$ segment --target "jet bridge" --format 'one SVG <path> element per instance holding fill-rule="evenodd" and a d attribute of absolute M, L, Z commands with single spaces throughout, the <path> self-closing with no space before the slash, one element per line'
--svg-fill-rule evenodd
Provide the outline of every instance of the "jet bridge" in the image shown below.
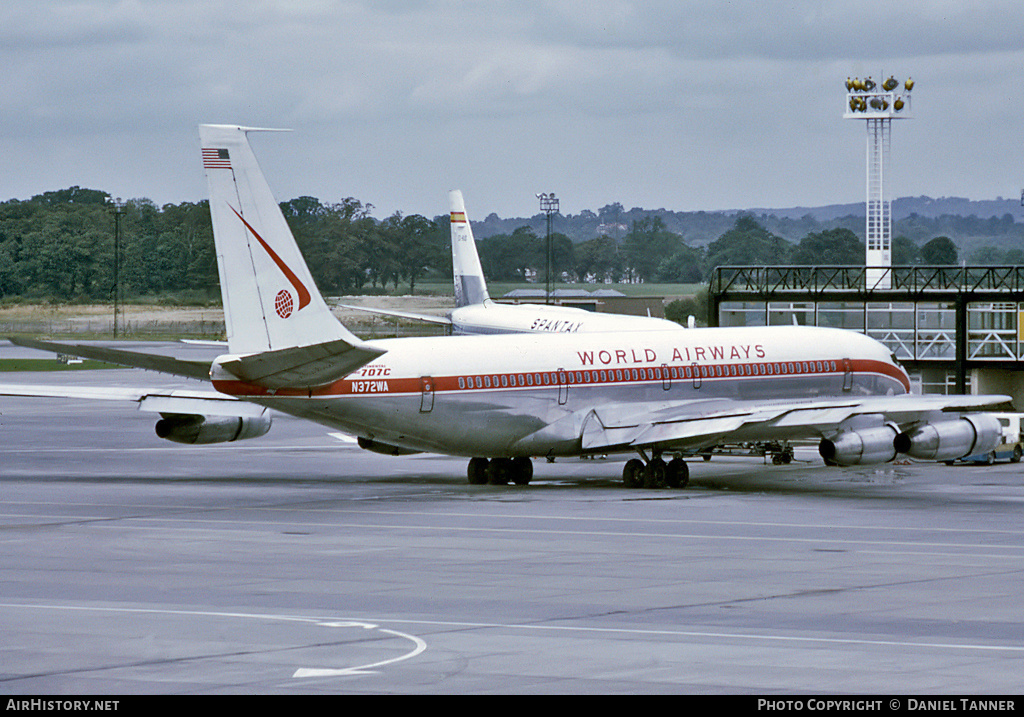
<path fill-rule="evenodd" d="M 1004 393 L 1014 396 L 1017 403 L 1024 405 L 1024 378 L 1016 378 L 1024 365 L 1024 266 L 917 266 L 873 268 L 858 266 L 727 266 L 714 269 L 709 288 L 709 326 L 763 326 L 800 324 L 841 328 L 862 332 L 885 344 L 916 379 L 925 393 Z"/>

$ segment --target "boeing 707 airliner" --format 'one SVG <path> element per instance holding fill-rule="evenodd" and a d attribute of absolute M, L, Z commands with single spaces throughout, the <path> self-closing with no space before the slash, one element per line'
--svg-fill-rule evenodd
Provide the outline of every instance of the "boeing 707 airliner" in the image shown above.
<path fill-rule="evenodd" d="M 209 380 L 214 390 L 176 393 L 115 391 L 96 397 L 132 399 L 162 415 L 157 433 L 173 441 L 204 443 L 260 436 L 270 428 L 269 411 L 279 411 L 357 436 L 361 447 L 390 455 L 424 452 L 467 457 L 470 483 L 529 483 L 533 474 L 532 457 L 632 454 L 622 470 L 626 485 L 683 486 L 689 481 L 685 457 L 715 445 L 753 441 L 815 439 L 825 462 L 841 466 L 883 463 L 903 454 L 922 460 L 948 460 L 990 450 L 999 442 L 999 421 L 985 412 L 1009 401 L 1007 396 L 912 396 L 908 375 L 883 345 L 865 335 L 837 329 L 793 326 L 660 331 L 541 333 L 361 340 L 338 321 L 321 296 L 251 150 L 247 136 L 255 130 L 237 126 L 201 125 L 201 155 L 208 184 L 229 351 L 207 365 L 111 349 L 18 339 L 14 343 Z M 81 395 L 56 386 L 33 395 Z"/>

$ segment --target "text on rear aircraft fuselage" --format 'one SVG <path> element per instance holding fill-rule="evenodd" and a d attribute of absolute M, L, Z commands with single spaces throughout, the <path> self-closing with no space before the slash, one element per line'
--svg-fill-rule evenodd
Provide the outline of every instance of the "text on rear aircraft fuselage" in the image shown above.
<path fill-rule="evenodd" d="M 388 382 L 383 380 L 365 381 L 356 380 L 351 382 L 351 393 L 387 393 L 389 390 Z"/>
<path fill-rule="evenodd" d="M 387 393 L 389 389 L 388 381 L 380 379 L 391 375 L 391 367 L 380 364 L 370 364 L 359 369 L 357 375 L 361 378 L 351 381 L 351 393 Z M 359 380 L 361 379 L 372 379 L 370 380 Z"/>
<path fill-rule="evenodd" d="M 578 332 L 582 325 L 582 321 L 575 322 L 563 320 L 554 320 L 546 318 L 536 318 L 530 326 L 530 331 L 539 331 L 565 333 L 573 333 Z"/>
<path fill-rule="evenodd" d="M 391 373 L 391 367 L 378 364 L 373 364 L 362 367 L 357 374 L 361 377 L 378 377 L 389 376 Z"/>

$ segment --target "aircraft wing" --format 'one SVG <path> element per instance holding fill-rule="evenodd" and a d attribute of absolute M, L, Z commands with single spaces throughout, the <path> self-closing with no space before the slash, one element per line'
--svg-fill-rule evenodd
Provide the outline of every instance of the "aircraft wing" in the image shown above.
<path fill-rule="evenodd" d="M 420 314 L 409 312 L 399 311 L 340 304 L 336 304 L 337 308 L 342 308 L 393 317 L 419 321 L 438 325 L 451 326 L 452 322 L 449 317 L 441 316 Z"/>
<path fill-rule="evenodd" d="M 175 390 L 142 388 L 98 387 L 76 387 L 7 383 L 0 383 L 0 395 L 7 396 L 123 401 L 139 403 L 139 410 L 169 414 L 243 417 L 259 417 L 264 411 L 263 407 L 212 391 Z"/>
<path fill-rule="evenodd" d="M 868 396 L 800 401 L 752 402 L 725 399 L 700 402 L 667 403 L 640 413 L 630 404 L 616 404 L 595 409 L 585 418 L 582 434 L 583 450 L 595 450 L 654 447 L 698 448 L 721 443 L 756 440 L 819 438 L 836 431 L 843 422 L 860 415 L 877 415 L 896 423 L 914 422 L 934 413 L 988 410 L 1005 407 L 1011 400 L 1009 396 L 908 395 L 898 396 Z"/>
<path fill-rule="evenodd" d="M 92 345 L 56 343 L 16 336 L 7 337 L 12 344 L 34 349 L 72 355 L 119 365 L 149 370 L 206 381 L 210 380 L 210 362 L 185 361 L 166 356 L 128 351 Z"/>
<path fill-rule="evenodd" d="M 380 356 L 385 351 L 361 344 L 353 344 L 343 339 L 308 346 L 292 347 L 253 354 L 231 356 L 220 364 L 236 377 L 272 388 L 287 386 L 315 386 L 325 384 L 342 377 Z M 208 381 L 210 381 L 210 362 L 185 361 L 166 356 L 136 352 L 91 345 L 57 343 L 15 336 L 8 339 L 14 344 L 45 351 L 68 354 L 115 364 Z"/>

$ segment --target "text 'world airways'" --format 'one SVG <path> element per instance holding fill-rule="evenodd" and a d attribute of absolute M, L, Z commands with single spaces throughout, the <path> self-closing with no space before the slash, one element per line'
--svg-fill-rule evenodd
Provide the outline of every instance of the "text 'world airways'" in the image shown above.
<path fill-rule="evenodd" d="M 752 358 L 761 359 L 767 357 L 763 345 L 702 346 L 677 348 L 673 347 L 670 362 L 721 360 L 748 360 Z M 641 349 L 619 349 L 577 352 L 581 365 L 595 365 L 595 361 L 603 365 L 622 364 L 657 363 L 661 360 L 656 349 L 646 347 Z"/>

